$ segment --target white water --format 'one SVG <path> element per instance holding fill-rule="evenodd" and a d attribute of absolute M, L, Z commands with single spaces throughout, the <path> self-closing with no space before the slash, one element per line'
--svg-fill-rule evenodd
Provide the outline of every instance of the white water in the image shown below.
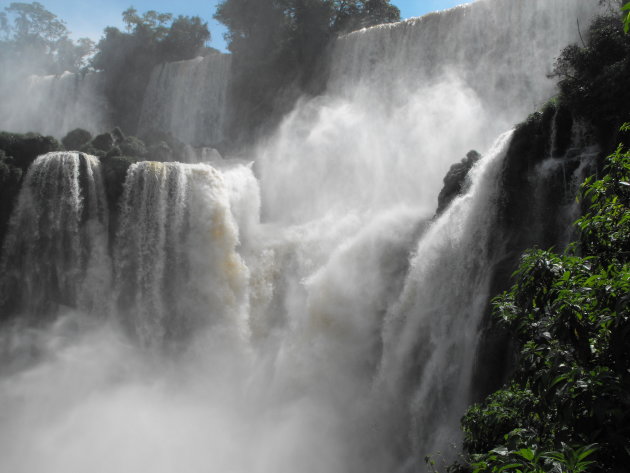
<path fill-rule="evenodd" d="M 572 7 L 588 9 L 587 2 L 558 0 L 510 2 L 494 0 L 434 15 L 427 19 L 358 32 L 339 42 L 328 95 L 300 103 L 278 131 L 256 150 L 257 184 L 248 165 L 214 162 L 210 165 L 139 163 L 130 169 L 125 186 L 121 220 L 114 246 L 116 280 L 111 320 L 97 324 L 89 315 L 71 312 L 50 328 L 6 335 L 11 345 L 36 345 L 40 361 L 0 377 L 0 469 L 17 473 L 177 471 L 194 473 L 205 471 L 307 473 L 422 471 L 424 455 L 440 451 L 450 458 L 449 443 L 459 441 L 458 422 L 469 399 L 478 329 L 487 299 L 491 266 L 504 255 L 500 235 L 493 233 L 498 182 L 509 133 L 490 143 L 513 115 L 531 109 L 550 83 L 531 77 L 534 95 L 527 104 L 490 94 L 494 76 L 508 57 L 495 56 L 491 38 L 508 38 L 510 31 L 526 31 L 533 17 L 544 43 L 534 42 L 532 56 L 550 63 L 557 52 L 547 50 L 547 41 L 563 41 L 574 22 Z M 430 221 L 446 169 L 473 147 L 485 155 L 472 169 L 469 193 L 456 199 L 436 221 Z M 439 25 L 440 43 L 422 35 L 424 23 Z M 509 65 L 518 78 L 530 73 L 531 63 L 524 61 Z M 503 10 L 505 22 L 487 20 L 488 6 Z M 414 63 L 419 51 L 431 50 L 434 60 Z M 475 80 L 467 75 L 470 64 L 480 64 Z M 352 83 L 352 90 L 340 85 L 341 76 Z M 367 71 L 383 62 L 378 75 Z M 448 70 L 434 71 L 443 59 Z M 469 56 L 479 59 L 456 67 Z"/>
<path fill-rule="evenodd" d="M 56 304 L 74 306 L 82 310 L 100 311 L 100 307 L 109 288 L 110 266 L 107 247 L 108 216 L 99 160 L 94 157 L 74 152 L 54 152 L 40 157 L 31 165 L 25 178 L 12 216 L 0 259 L 0 295 L 5 298 L 13 296 L 18 286 L 22 293 L 21 309 L 26 314 L 45 315 Z"/>
<path fill-rule="evenodd" d="M 246 315 L 247 303 L 245 289 L 248 282 L 248 270 L 236 250 L 238 243 L 238 228 L 231 211 L 228 190 L 220 173 L 209 165 L 188 165 L 177 163 L 142 162 L 131 166 L 128 172 L 122 202 L 120 224 L 115 247 L 116 291 L 120 307 L 115 310 L 143 344 L 162 346 L 168 340 L 176 340 L 204 326 L 209 319 L 227 333 L 231 331 L 235 340 L 247 337 Z"/>
<path fill-rule="evenodd" d="M 194 146 L 215 145 L 223 141 L 229 106 L 227 99 L 227 90 L 230 78 L 231 55 L 216 54 L 189 60 L 162 64 L 155 67 L 146 90 L 139 123 L 139 134 L 155 130 L 170 133 L 181 141 Z"/>
<path fill-rule="evenodd" d="M 590 20 L 599 9 L 598 2 L 590 0 L 481 0 L 472 4 L 391 25 L 383 25 L 352 33 L 338 40 L 332 56 L 332 74 L 327 95 L 298 105 L 261 151 L 260 173 L 263 182 L 264 214 L 275 220 L 303 222 L 330 212 L 344 213 L 348 208 L 373 210 L 404 202 L 432 212 L 445 175 L 450 165 L 472 149 L 486 150 L 498 135 L 526 117 L 555 93 L 554 81 L 546 77 L 563 46 L 579 40 L 577 19 L 584 33 Z"/>
<path fill-rule="evenodd" d="M 109 114 L 104 93 L 104 76 L 99 73 L 89 73 L 85 75 L 65 72 L 61 75 L 31 76 L 23 83 L 10 85 L 0 92 L 3 98 L 2 111 L 0 115 L 0 129 L 18 133 L 35 132 L 61 138 L 68 132 L 76 128 L 83 128 L 95 134 L 110 127 Z"/>
<path fill-rule="evenodd" d="M 331 85 L 333 89 L 350 96 L 354 95 L 357 84 L 365 84 L 380 91 L 382 98 L 400 93 L 400 88 L 415 90 L 419 86 L 445 75 L 455 76 L 479 96 L 499 127 L 509 126 L 541 105 L 555 94 L 555 79 L 547 77 L 553 70 L 554 60 L 566 45 L 580 41 L 580 30 L 584 36 L 595 13 L 603 10 L 594 0 L 479 0 L 474 3 L 408 20 L 401 23 L 381 25 L 349 34 L 338 41 L 334 52 Z"/>

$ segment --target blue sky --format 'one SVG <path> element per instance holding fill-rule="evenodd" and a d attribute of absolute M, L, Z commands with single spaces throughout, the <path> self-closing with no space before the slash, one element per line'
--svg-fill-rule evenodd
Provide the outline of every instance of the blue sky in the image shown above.
<path fill-rule="evenodd" d="M 74 39 L 86 36 L 96 41 L 100 38 L 103 30 L 107 26 L 113 26 L 122 27 L 121 13 L 131 5 L 141 12 L 152 9 L 161 12 L 168 12 L 177 15 L 198 15 L 208 22 L 212 37 L 210 45 L 221 50 L 225 50 L 225 43 L 223 39 L 224 27 L 212 19 L 217 0 L 49 0 L 39 0 L 46 8 L 65 21 Z M 418 16 L 433 11 L 446 9 L 462 3 L 468 3 L 472 0 L 392 0 L 392 3 L 399 7 L 403 18 Z M 9 0 L 0 0 L 0 5 L 5 6 L 9 4 Z"/>

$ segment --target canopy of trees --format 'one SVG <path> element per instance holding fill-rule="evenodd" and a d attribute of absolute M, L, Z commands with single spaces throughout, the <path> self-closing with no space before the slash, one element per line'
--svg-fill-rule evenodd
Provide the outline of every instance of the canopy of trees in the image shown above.
<path fill-rule="evenodd" d="M 320 93 L 326 81 L 325 55 L 331 39 L 340 33 L 371 25 L 400 20 L 400 11 L 387 0 L 224 0 L 217 5 L 215 17 L 227 26 L 228 47 L 233 54 L 231 94 L 235 120 L 233 140 L 252 141 L 255 131 L 262 131 L 262 124 L 272 127 L 285 111 L 289 110 L 299 95 Z M 106 93 L 113 121 L 128 133 L 135 133 L 145 90 L 154 67 L 160 63 L 187 59 L 218 52 L 204 45 L 210 40 L 209 26 L 198 17 L 177 16 L 152 10 L 142 13 L 131 7 L 121 14 L 125 28 L 106 27 L 102 38 L 96 46 L 89 39 L 71 40 L 65 24 L 41 4 L 35 3 L 12 3 L 0 13 L 0 60 L 11 61 L 5 69 L 29 74 L 58 74 L 66 70 L 73 72 L 95 70 L 105 73 Z M 16 69 L 16 63 L 25 66 Z"/>
<path fill-rule="evenodd" d="M 21 72 L 43 74 L 49 74 L 60 73 L 66 70 L 76 72 L 86 65 L 86 59 L 94 51 L 94 43 L 85 37 L 73 42 L 69 37 L 69 32 L 63 22 L 37 2 L 29 3 L 23 3 L 13 2 L 0 13 L 0 60 L 5 67 L 19 68 Z"/>
<path fill-rule="evenodd" d="M 190 17 L 180 16 L 174 19 L 171 14 L 148 11 L 141 15 L 134 8 L 130 8 L 122 14 L 126 29 L 125 33 L 114 26 L 106 28 L 103 37 L 97 46 L 97 52 L 90 63 L 94 69 L 103 71 L 106 75 L 106 93 L 113 108 L 114 122 L 119 124 L 126 132 L 135 132 L 145 89 L 154 66 L 163 62 L 189 59 L 208 52 L 203 46 L 211 38 L 207 25 L 198 17 Z"/>
<path fill-rule="evenodd" d="M 272 118 L 290 107 L 297 96 L 307 93 L 318 93 L 325 82 L 326 69 L 322 60 L 331 39 L 337 34 L 363 27 L 400 20 L 400 13 L 398 8 L 390 4 L 389 0 L 223 0 L 217 7 L 215 18 L 229 28 L 226 37 L 229 49 L 233 54 L 233 96 L 240 127 L 250 133 L 264 122 L 273 124 Z M 248 120 L 243 123 L 244 116 Z"/>

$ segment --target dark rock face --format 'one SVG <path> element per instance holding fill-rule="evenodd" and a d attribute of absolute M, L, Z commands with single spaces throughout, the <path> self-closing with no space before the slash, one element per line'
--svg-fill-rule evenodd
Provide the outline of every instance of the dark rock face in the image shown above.
<path fill-rule="evenodd" d="M 40 155 L 59 150 L 61 146 L 59 142 L 52 137 L 32 133 L 22 134 L 0 132 L 0 250 L 2 246 L 7 229 L 10 217 L 23 177 L 31 163 Z"/>
<path fill-rule="evenodd" d="M 440 215 L 448 206 L 455 197 L 465 192 L 468 186 L 468 182 L 467 177 L 470 170 L 473 166 L 482 156 L 476 151 L 471 149 L 467 154 L 460 162 L 452 165 L 444 179 L 444 185 L 438 197 L 438 207 L 435 215 Z"/>
<path fill-rule="evenodd" d="M 16 196 L 19 191 L 23 173 L 21 169 L 14 164 L 14 158 L 7 156 L 3 150 L 0 150 L 0 251 L 2 247 L 4 236 L 6 233 L 10 216 Z"/>
<path fill-rule="evenodd" d="M 502 243 L 502 260 L 487 270 L 492 272 L 490 292 L 492 297 L 508 289 L 513 283 L 510 275 L 518 267 L 521 254 L 528 248 L 554 248 L 559 252 L 569 242 L 565 240 L 573 219 L 567 210 L 575 201 L 578 181 L 570 177 L 583 165 L 583 173 L 593 173 L 607 153 L 598 151 L 597 140 L 590 127 L 576 121 L 570 112 L 561 106 L 550 104 L 517 126 L 505 158 L 500 180 L 501 193 L 497 207 L 497 225 L 495 232 Z M 476 363 L 476 398 L 481 399 L 499 387 L 509 374 L 514 358 L 509 334 L 490 316 L 490 304 L 488 304 L 488 315 L 485 320 Z"/>

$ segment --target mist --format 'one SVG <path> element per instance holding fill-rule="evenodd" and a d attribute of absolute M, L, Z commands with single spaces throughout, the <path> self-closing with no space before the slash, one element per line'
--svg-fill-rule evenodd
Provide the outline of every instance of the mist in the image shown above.
<path fill-rule="evenodd" d="M 31 164 L 5 243 L 0 286 L 8 295 L 10 284 L 23 284 L 26 310 L 0 336 L 0 470 L 14 473 L 125 472 L 337 473 L 344 472 L 421 472 L 423 456 L 440 452 L 446 459 L 456 458 L 461 440 L 459 421 L 470 401 L 480 329 L 490 293 L 491 268 L 507 254 L 501 235 L 495 232 L 501 172 L 514 124 L 548 100 L 556 90 L 548 75 L 561 48 L 579 38 L 574 19 L 586 25 L 599 8 L 589 0 L 479 0 L 473 4 L 411 20 L 365 29 L 338 37 L 331 52 L 330 77 L 323 95 L 301 97 L 275 130 L 247 148 L 238 159 L 224 159 L 214 153 L 202 163 L 138 161 L 128 166 L 119 203 L 107 213 L 101 162 L 76 151 L 47 154 Z M 139 130 L 155 126 L 196 147 L 222 142 L 230 105 L 226 98 L 230 63 L 224 55 L 155 66 L 145 92 Z M 23 111 L 0 122 L 0 127 L 18 131 L 33 129 L 59 136 L 77 126 L 98 133 L 110 125 L 97 74 L 66 74 L 59 77 L 30 77 L 23 92 L 13 90 L 10 105 L 25 102 Z M 441 216 L 435 216 L 438 195 L 449 167 L 473 148 L 483 155 L 466 180 L 466 189 Z M 73 192 L 37 193 L 37 182 L 51 182 L 52 175 Z M 54 287 L 62 278 L 65 291 L 38 296 L 43 287 Z M 67 280 L 44 268 L 62 268 Z"/>

